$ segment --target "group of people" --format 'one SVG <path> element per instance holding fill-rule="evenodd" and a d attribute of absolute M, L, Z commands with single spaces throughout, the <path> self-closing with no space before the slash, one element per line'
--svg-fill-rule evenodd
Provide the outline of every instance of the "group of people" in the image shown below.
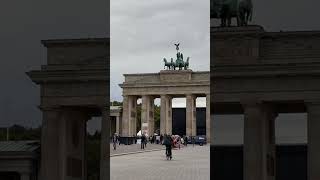
<path fill-rule="evenodd" d="M 145 134 L 142 134 L 141 139 L 141 149 L 144 149 L 146 147 L 147 143 L 147 136 L 146 138 Z"/>
<path fill-rule="evenodd" d="M 191 140 L 191 141 L 194 147 L 195 141 L 194 137 L 189 137 L 187 136 L 181 137 L 177 135 L 163 135 L 161 139 L 161 144 L 166 146 L 166 150 L 165 152 L 167 159 L 172 159 L 172 149 L 175 148 L 180 148 L 181 145 L 187 146 L 189 140 Z"/>
<path fill-rule="evenodd" d="M 116 147 L 118 143 L 120 146 L 120 134 L 119 136 L 116 132 L 112 137 L 111 142 L 112 140 L 113 145 L 113 149 L 116 150 Z"/>
<path fill-rule="evenodd" d="M 172 148 L 179 148 L 180 150 L 181 145 L 187 146 L 190 140 L 194 147 L 195 141 L 194 137 L 190 137 L 186 136 L 181 137 L 177 135 L 166 135 L 166 134 L 158 136 L 153 135 L 148 137 L 144 134 L 142 134 L 141 137 L 141 149 L 145 149 L 148 142 L 149 142 L 152 144 L 156 143 L 157 144 L 165 145 L 166 147 L 166 154 L 169 154 L 170 160 L 172 157 Z M 113 148 L 115 151 L 118 143 L 120 146 L 120 135 L 116 133 L 112 136 L 111 140 L 113 144 Z M 138 137 L 136 136 L 135 136 L 134 141 L 137 145 L 137 141 Z"/>

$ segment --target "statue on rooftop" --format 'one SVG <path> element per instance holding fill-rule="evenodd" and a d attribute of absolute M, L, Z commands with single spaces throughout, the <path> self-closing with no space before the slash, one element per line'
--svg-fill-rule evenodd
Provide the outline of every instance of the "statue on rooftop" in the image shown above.
<path fill-rule="evenodd" d="M 187 70 L 189 66 L 189 57 L 187 57 L 187 61 L 185 63 L 183 60 L 183 55 L 180 51 L 179 53 L 179 47 L 180 43 L 174 44 L 176 47 L 177 52 L 176 56 L 177 56 L 176 60 L 174 62 L 173 58 L 171 58 L 171 62 L 167 61 L 165 57 L 163 60 L 165 64 L 164 63 L 164 68 L 168 67 L 167 68 L 167 70 L 176 70 L 176 68 L 177 66 L 179 70 Z"/>
<path fill-rule="evenodd" d="M 252 20 L 253 7 L 252 0 L 212 0 L 211 7 L 211 18 L 218 19 L 222 20 L 220 26 L 222 27 L 231 26 L 232 18 L 236 18 L 237 22 L 237 26 L 247 26 L 249 21 L 253 21 Z"/>

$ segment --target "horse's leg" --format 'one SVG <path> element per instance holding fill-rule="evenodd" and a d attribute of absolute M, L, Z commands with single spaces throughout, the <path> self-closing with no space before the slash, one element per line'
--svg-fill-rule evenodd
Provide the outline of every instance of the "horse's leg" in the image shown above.
<path fill-rule="evenodd" d="M 251 22 L 251 18 L 252 14 L 251 16 L 252 13 L 249 9 L 247 12 L 247 25 L 250 20 Z"/>
<path fill-rule="evenodd" d="M 240 26 L 239 17 L 239 15 L 236 16 L 237 20 L 237 26 Z"/>
<path fill-rule="evenodd" d="M 225 27 L 226 23 L 225 21 L 227 20 L 223 17 L 222 19 L 221 17 L 221 27 Z"/>

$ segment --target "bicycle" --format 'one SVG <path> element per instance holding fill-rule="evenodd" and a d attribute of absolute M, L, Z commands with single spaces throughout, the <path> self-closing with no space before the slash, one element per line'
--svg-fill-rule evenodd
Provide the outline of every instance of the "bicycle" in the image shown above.
<path fill-rule="evenodd" d="M 168 160 L 172 160 L 172 154 L 169 153 L 169 151 L 170 151 L 168 147 L 166 147 L 166 159 Z"/>

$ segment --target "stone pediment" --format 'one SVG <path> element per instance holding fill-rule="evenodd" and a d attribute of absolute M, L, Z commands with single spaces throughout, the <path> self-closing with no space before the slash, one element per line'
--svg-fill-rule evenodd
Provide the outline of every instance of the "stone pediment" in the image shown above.
<path fill-rule="evenodd" d="M 109 56 L 109 38 L 95 38 L 93 39 L 79 39 L 63 40 L 65 39 L 57 40 L 45 40 L 41 43 L 47 48 L 48 58 L 48 65 L 69 65 L 98 64 L 107 64 L 107 60 Z"/>
<path fill-rule="evenodd" d="M 137 95 L 139 96 L 145 94 L 157 96 L 160 94 L 166 93 L 176 97 L 180 96 L 182 97 L 186 94 L 196 94 L 200 96 L 210 93 L 209 89 L 210 85 L 210 71 L 202 71 L 194 72 L 190 70 L 163 70 L 158 73 L 134 74 L 124 74 L 126 80 L 121 84 L 119 84 L 122 89 L 123 87 L 123 95 Z"/>
<path fill-rule="evenodd" d="M 211 64 L 215 66 L 246 65 L 255 65 L 278 64 L 291 64 L 296 63 L 300 64 L 307 63 L 320 63 L 320 31 L 314 31 L 288 32 L 285 31 L 275 32 L 265 32 L 261 26 L 249 26 L 247 27 L 223 27 L 225 28 L 217 27 L 211 28 L 211 53 L 214 58 L 211 58 Z"/>

